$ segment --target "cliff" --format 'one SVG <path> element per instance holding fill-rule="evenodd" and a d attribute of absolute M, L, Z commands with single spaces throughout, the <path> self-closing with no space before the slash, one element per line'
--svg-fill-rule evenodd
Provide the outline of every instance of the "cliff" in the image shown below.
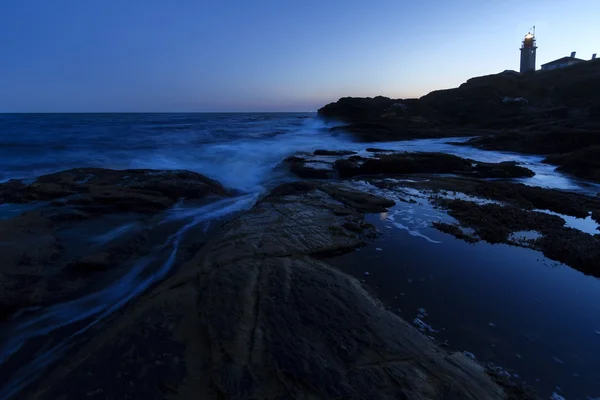
<path fill-rule="evenodd" d="M 381 139 L 387 140 L 394 137 L 401 139 L 414 131 L 414 137 L 432 137 L 439 131 L 439 136 L 447 136 L 445 132 L 459 128 L 484 129 L 492 130 L 521 128 L 550 123 L 565 125 L 576 124 L 580 127 L 598 127 L 600 123 L 600 59 L 559 70 L 537 72 L 529 74 L 520 74 L 513 71 L 505 71 L 498 74 L 472 78 L 457 88 L 432 92 L 418 99 L 391 99 L 386 97 L 364 98 L 345 97 L 320 109 L 318 115 L 327 120 L 336 120 L 350 124 L 349 131 L 366 131 L 365 125 L 370 123 L 372 130 L 388 131 Z M 357 124 L 361 129 L 355 129 Z"/>

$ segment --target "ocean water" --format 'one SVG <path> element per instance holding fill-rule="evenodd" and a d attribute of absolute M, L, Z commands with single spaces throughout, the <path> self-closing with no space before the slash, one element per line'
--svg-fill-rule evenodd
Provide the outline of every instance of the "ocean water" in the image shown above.
<path fill-rule="evenodd" d="M 0 114 L 0 182 L 14 178 L 31 179 L 44 174 L 77 167 L 173 169 L 185 169 L 201 173 L 217 180 L 230 188 L 246 192 L 260 192 L 277 182 L 282 175 L 275 169 L 285 157 L 301 151 L 313 151 L 317 149 L 345 149 L 362 151 L 369 146 L 410 151 L 443 151 L 482 161 L 519 161 L 535 171 L 537 176 L 523 181 L 529 184 L 581 191 L 597 191 L 597 187 L 571 179 L 555 172 L 553 167 L 540 163 L 543 157 L 483 151 L 469 147 L 447 144 L 453 141 L 463 141 L 467 139 L 433 139 L 371 144 L 357 143 L 348 135 L 327 132 L 333 124 L 326 124 L 313 113 L 277 113 L 199 114 Z"/>
<path fill-rule="evenodd" d="M 411 151 L 442 151 L 481 161 L 518 161 L 536 172 L 536 176 L 518 181 L 528 184 L 594 194 L 600 191 L 598 185 L 576 180 L 556 172 L 552 166 L 541 163 L 542 157 L 486 151 L 448 143 L 466 139 L 433 139 L 383 143 L 358 143 L 349 135 L 329 132 L 330 126 L 309 113 L 262 114 L 0 114 L 0 182 L 15 178 L 31 180 L 40 175 L 75 167 L 182 169 L 198 172 L 215 179 L 240 194 L 236 197 L 200 207 L 179 205 L 164 213 L 155 224 L 179 224 L 165 241 L 156 247 L 154 255 L 140 259 L 122 277 L 102 289 L 75 299 L 18 315 L 5 326 L 0 326 L 0 399 L 17 397 L 20 390 L 61 357 L 70 345 L 109 315 L 168 274 L 175 263 L 181 241 L 209 227 L 211 221 L 250 208 L 258 198 L 279 183 L 295 179 L 281 165 L 283 158 L 298 152 L 311 152 L 317 149 L 364 151 L 369 147 Z M 566 398 L 600 397 L 600 376 L 590 368 L 600 368 L 590 355 L 600 351 L 600 311 L 597 306 L 600 281 L 563 266 L 550 263 L 536 252 L 511 246 L 467 245 L 432 229 L 431 222 L 441 217 L 432 210 L 400 204 L 386 216 L 369 216 L 386 234 L 379 241 L 341 266 L 361 278 L 366 264 L 372 267 L 367 285 L 387 287 L 379 295 L 395 300 L 407 320 L 417 319 L 436 331 L 444 327 L 444 334 L 432 335 L 441 342 L 448 340 L 452 349 L 471 352 L 485 361 L 496 362 L 518 376 L 524 376 L 544 393 L 574 394 Z M 88 241 L 94 245 L 101 245 L 135 228 L 130 222 L 94 234 Z M 0 205 L 0 219 L 31 209 L 32 205 Z M 570 218 L 567 223 L 588 231 L 598 229 L 592 220 Z M 6 361 L 23 352 L 23 365 L 10 365 L 11 377 L 2 376 Z M 502 357 L 494 356 L 493 344 L 502 350 Z"/>
<path fill-rule="evenodd" d="M 187 169 L 197 171 L 220 180 L 229 187 L 249 190 L 256 189 L 264 179 L 264 175 L 282 155 L 292 152 L 294 147 L 301 148 L 319 140 L 318 130 L 320 126 L 316 121 L 307 122 L 308 115 L 292 114 L 59 114 L 22 115 L 0 115 L 0 157 L 3 161 L 0 170 L 0 181 L 12 178 L 31 178 L 53 171 L 84 166 L 123 169 L 128 168 Z M 286 136 L 285 142 L 277 137 L 282 135 Z"/>

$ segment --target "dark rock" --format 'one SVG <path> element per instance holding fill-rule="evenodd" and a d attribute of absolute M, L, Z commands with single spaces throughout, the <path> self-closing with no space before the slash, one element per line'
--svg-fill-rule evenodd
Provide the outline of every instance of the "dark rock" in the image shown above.
<path fill-rule="evenodd" d="M 455 143 L 461 145 L 469 145 L 488 150 L 512 151 L 533 154 L 548 154 L 569 152 L 591 146 L 596 146 L 600 145 L 599 125 L 595 128 L 585 129 L 560 126 L 538 126 L 532 131 L 520 130 L 510 131 L 474 138 L 464 143 Z"/>
<path fill-rule="evenodd" d="M 68 267 L 74 270 L 78 270 L 83 272 L 87 272 L 99 270 L 105 270 L 110 267 L 112 263 L 110 258 L 110 253 L 106 251 L 101 251 L 103 252 L 99 252 L 85 256 L 69 265 Z"/>
<path fill-rule="evenodd" d="M 339 185 L 323 185 L 320 189 L 331 196 L 333 198 L 356 210 L 363 212 L 382 212 L 396 204 L 393 200 L 388 199 L 360 191 L 352 190 Z"/>
<path fill-rule="evenodd" d="M 477 163 L 475 167 L 475 172 L 482 177 L 487 178 L 518 178 L 531 177 L 536 176 L 534 172 L 524 167 L 518 166 L 516 162 L 505 161 L 507 162 L 493 163 Z"/>
<path fill-rule="evenodd" d="M 460 225 L 454 224 L 450 224 L 439 221 L 435 221 L 432 225 L 437 229 L 442 232 L 450 234 L 469 243 L 475 243 L 479 241 L 479 239 L 467 234 L 461 229 Z"/>
<path fill-rule="evenodd" d="M 178 226 L 177 223 L 156 225 L 144 214 L 160 212 L 172 206 L 180 197 L 209 199 L 228 195 L 221 185 L 201 175 L 185 171 L 176 171 L 76 169 L 40 177 L 29 185 L 16 181 L 10 181 L 0 185 L 0 198 L 4 201 L 23 203 L 49 199 L 48 203 L 37 205 L 36 209 L 8 219 L 0 219 L 0 245 L 3 259 L 0 265 L 0 318 L 8 318 L 18 310 L 29 307 L 41 307 L 67 300 L 100 288 L 124 273 L 133 261 L 149 254 L 153 248 L 163 244 Z M 124 226 L 129 228 L 98 243 L 93 237 Z M 147 243 L 151 235 L 154 244 Z M 184 250 L 181 257 L 188 253 Z"/>
<path fill-rule="evenodd" d="M 280 185 L 275 188 L 266 196 L 265 200 L 269 199 L 280 198 L 291 195 L 301 195 L 311 191 L 315 189 L 318 185 L 317 183 L 311 182 L 297 181 L 299 182 L 293 182 Z"/>
<path fill-rule="evenodd" d="M 489 204 L 479 205 L 473 202 L 461 200 L 451 200 L 441 199 L 436 203 L 449 210 L 450 215 L 460 221 L 462 225 L 475 229 L 480 238 L 491 243 L 506 243 L 510 234 L 514 232 L 532 230 L 541 231 L 549 229 L 559 229 L 564 225 L 565 221 L 560 217 L 546 213 L 523 210 L 516 207 L 508 207 L 496 204 Z"/>
<path fill-rule="evenodd" d="M 53 200 L 53 206 L 73 205 L 93 213 L 100 213 L 118 211 L 156 212 L 167 208 L 180 198 L 202 198 L 208 196 L 224 196 L 228 195 L 225 189 L 217 182 L 202 175 L 190 171 L 132 170 L 115 170 L 92 168 L 79 168 L 42 176 L 28 186 L 20 182 L 10 181 L 0 185 L 0 201 L 18 203 Z"/>
<path fill-rule="evenodd" d="M 373 158 L 353 158 L 337 160 L 334 165 L 343 179 L 360 175 L 389 175 L 427 173 L 443 173 L 482 177 L 483 178 L 508 178 L 529 177 L 535 174 L 528 169 L 511 162 L 494 163 L 482 163 L 452 155 L 444 153 L 436 153 L 419 152 L 415 153 L 407 153 L 379 154 Z"/>
<path fill-rule="evenodd" d="M 325 119 L 330 119 L 348 122 L 359 122 L 379 119 L 384 110 L 388 108 L 398 101 L 383 96 L 379 96 L 374 98 L 357 98 L 347 97 L 339 99 L 337 102 L 329 104 L 318 110 L 318 116 Z"/>
<path fill-rule="evenodd" d="M 321 150 L 315 150 L 313 154 L 315 155 L 326 156 L 337 156 L 352 155 L 357 153 L 355 151 L 341 150 L 325 150 L 319 149 Z"/>
<path fill-rule="evenodd" d="M 549 71 L 538 71 L 532 74 L 517 74 L 503 73 L 473 78 L 454 89 L 434 91 L 418 99 L 390 99 L 385 97 L 365 98 L 343 98 L 320 109 L 317 114 L 324 119 L 344 122 L 349 125 L 333 129 L 347 131 L 366 141 L 401 140 L 413 138 L 441 137 L 479 135 L 507 129 L 521 129 L 532 126 L 534 132 L 540 124 L 557 124 L 564 127 L 563 132 L 576 131 L 587 124 L 592 124 L 588 131 L 597 131 L 600 106 L 600 59 L 579 64 L 572 68 Z M 553 144 L 537 141 L 543 149 Z M 543 150 L 532 150 L 538 154 L 550 153 Z M 474 141 L 482 146 L 484 142 Z M 509 140 L 504 145 L 512 145 Z M 514 147 L 505 150 L 518 150 Z"/>
<path fill-rule="evenodd" d="M 562 218 L 546 213 L 526 210 L 513 206 L 503 206 L 495 204 L 487 204 L 483 205 L 468 201 L 458 200 L 438 200 L 438 204 L 449 210 L 449 214 L 458 220 L 464 226 L 472 228 L 476 231 L 478 237 L 491 243 L 507 243 L 531 248 L 543 252 L 546 257 L 566 264 L 585 273 L 600 277 L 600 235 L 593 236 L 575 229 L 564 226 L 565 222 Z M 540 238 L 534 240 L 514 242 L 509 240 L 509 235 L 516 232 L 533 230 L 542 234 Z M 456 231 L 446 230 L 447 233 L 456 234 Z M 463 235 L 454 235 L 459 238 L 464 239 Z"/>
<path fill-rule="evenodd" d="M 579 218 L 585 218 L 592 212 L 600 209 L 600 200 L 592 197 L 575 193 L 538 187 L 516 183 L 496 181 L 486 181 L 464 178 L 432 178 L 425 182 L 416 183 L 412 186 L 427 188 L 435 188 L 440 190 L 457 191 L 473 196 L 499 201 L 530 210 L 538 209 L 551 211 Z"/>
<path fill-rule="evenodd" d="M 507 393 L 487 375 L 482 367 L 458 353 L 450 354 L 438 348 L 413 327 L 385 308 L 365 290 L 358 281 L 314 257 L 360 246 L 373 229 L 355 210 L 351 216 L 339 216 L 333 211 L 345 206 L 317 187 L 288 186 L 260 202 L 249 212 L 226 224 L 221 233 L 211 244 L 179 269 L 178 273 L 129 306 L 99 333 L 88 338 L 85 345 L 61 361 L 60 367 L 45 374 L 41 382 L 21 398 L 54 399 L 80 399 L 100 389 L 103 398 L 126 398 L 163 399 L 167 391 L 170 398 L 235 399 L 328 398 L 435 399 L 439 398 L 484 399 L 504 399 Z"/>
<path fill-rule="evenodd" d="M 400 128 L 385 125 L 381 123 L 367 122 L 359 122 L 354 124 L 332 127 L 329 132 L 343 132 L 350 133 L 357 137 L 361 140 L 366 142 L 399 140 L 403 137 Z"/>
<path fill-rule="evenodd" d="M 569 153 L 553 155 L 546 158 L 543 162 L 558 165 L 558 171 L 565 172 L 584 179 L 600 182 L 600 146 L 594 146 L 574 151 Z M 600 138 L 600 132 L 596 135 Z"/>
<path fill-rule="evenodd" d="M 389 150 L 378 148 L 366 148 L 366 151 L 369 152 L 390 152 L 393 150 Z"/>
<path fill-rule="evenodd" d="M 336 173 L 331 164 L 300 157 L 298 156 L 293 156 L 287 158 L 284 162 L 289 165 L 289 170 L 300 178 L 311 179 L 330 179 L 335 177 Z"/>

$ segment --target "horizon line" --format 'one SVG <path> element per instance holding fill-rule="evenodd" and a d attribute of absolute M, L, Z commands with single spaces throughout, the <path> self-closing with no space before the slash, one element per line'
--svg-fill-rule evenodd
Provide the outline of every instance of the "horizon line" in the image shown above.
<path fill-rule="evenodd" d="M 0 111 L 0 115 L 15 114 L 255 114 L 259 113 L 266 114 L 297 114 L 301 113 L 305 114 L 312 113 L 317 113 L 317 111 L 57 111 L 47 112 L 27 111 L 5 112 Z"/>

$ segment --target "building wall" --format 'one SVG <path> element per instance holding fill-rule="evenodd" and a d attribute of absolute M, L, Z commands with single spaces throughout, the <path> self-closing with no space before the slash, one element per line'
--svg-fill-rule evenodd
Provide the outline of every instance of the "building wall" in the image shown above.
<path fill-rule="evenodd" d="M 550 70 L 568 67 L 569 66 L 580 63 L 582 61 L 569 61 L 565 62 L 557 64 L 546 65 L 542 65 L 541 69 L 544 70 Z"/>
<path fill-rule="evenodd" d="M 536 60 L 536 47 L 532 48 L 521 48 L 521 57 L 520 72 L 522 73 L 535 70 Z"/>

